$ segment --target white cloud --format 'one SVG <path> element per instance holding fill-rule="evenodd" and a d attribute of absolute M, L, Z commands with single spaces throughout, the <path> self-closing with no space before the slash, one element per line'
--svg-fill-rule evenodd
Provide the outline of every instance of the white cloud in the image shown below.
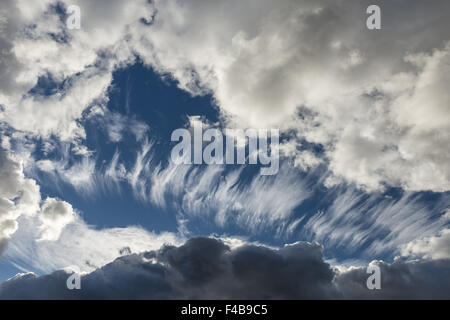
<path fill-rule="evenodd" d="M 22 160 L 19 156 L 0 149 L 0 248 L 4 258 L 15 265 L 25 270 L 31 269 L 36 271 L 47 272 L 73 265 L 79 266 L 81 270 L 90 271 L 111 261 L 120 256 L 120 251 L 127 246 L 132 252 L 140 252 L 158 248 L 165 243 L 179 244 L 179 237 L 172 233 L 164 232 L 158 234 L 148 232 L 139 227 L 116 228 L 97 230 L 85 223 L 69 203 L 58 199 L 49 197 L 42 201 L 39 187 L 34 180 L 25 177 L 23 171 Z M 81 179 L 79 175 L 81 168 L 75 164 L 66 170 L 63 165 L 49 161 L 39 163 L 41 169 L 56 171 L 60 165 L 59 177 L 64 177 L 73 183 L 74 179 L 68 177 L 71 172 L 77 177 Z"/>
<path fill-rule="evenodd" d="M 120 153 L 116 150 L 111 161 L 107 167 L 105 173 L 105 178 L 104 180 L 106 185 L 109 190 L 115 190 L 116 192 L 120 192 L 120 187 L 119 183 L 122 181 L 126 181 L 126 169 L 124 165 L 119 162 Z"/>
<path fill-rule="evenodd" d="M 98 74 L 96 70 L 88 70 L 80 76 L 74 78 L 70 87 L 59 93 L 51 96 L 25 96 L 21 101 L 14 105 L 6 104 L 6 106 L 3 120 L 16 129 L 33 133 L 48 138 L 51 134 L 55 134 L 63 140 L 71 140 L 75 138 L 84 138 L 84 129 L 76 122 L 81 117 L 83 110 L 91 104 L 96 99 L 105 98 L 104 94 L 111 80 L 111 73 Z"/>
<path fill-rule="evenodd" d="M 2 51 L 2 60 L 8 58 L 5 68 L 15 75 L 12 87 L 0 92 L 0 104 L 5 108 L 0 118 L 16 129 L 27 131 L 47 138 L 52 134 L 66 140 L 84 136 L 84 130 L 77 122 L 81 117 L 84 110 L 95 102 L 105 103 L 105 95 L 112 78 L 112 71 L 119 66 L 133 61 L 134 57 L 125 40 L 127 24 L 138 23 L 141 18 L 150 15 L 152 10 L 145 0 L 126 3 L 119 1 L 107 1 L 94 3 L 83 1 L 58 2 L 63 10 L 69 3 L 81 6 L 82 26 L 80 30 L 68 30 L 63 19 L 55 12 L 56 1 L 48 1 L 39 5 L 33 5 L 25 1 L 13 2 L 8 1 L 8 6 L 0 16 L 8 17 L 3 37 L 10 50 Z M 49 76 L 58 83 L 65 81 L 63 87 L 50 96 L 35 96 L 26 94 L 37 82 L 38 78 Z"/>
<path fill-rule="evenodd" d="M 40 197 L 40 193 L 38 185 L 33 180 L 25 178 L 21 161 L 12 155 L 1 149 L 0 150 L 0 255 L 6 246 L 6 241 L 18 230 L 18 218 L 22 215 L 33 216 L 39 211 Z"/>
<path fill-rule="evenodd" d="M 362 258 L 372 257 L 391 253 L 400 247 L 416 239 L 417 235 L 430 236 L 435 234 L 442 229 L 446 222 L 441 219 L 432 218 L 432 212 L 441 211 L 448 201 L 445 197 L 440 201 L 428 205 L 419 195 L 412 193 L 406 193 L 396 199 L 387 197 L 383 199 L 381 194 L 368 195 L 356 190 L 348 189 L 343 191 L 338 189 L 336 195 L 332 196 L 333 202 L 325 211 L 316 213 L 306 223 L 302 232 L 318 242 L 322 243 L 328 248 L 339 248 L 351 253 L 364 248 L 358 255 Z"/>
<path fill-rule="evenodd" d="M 41 212 L 39 218 L 42 223 L 40 227 L 42 233 L 39 240 L 48 240 L 53 241 L 58 240 L 63 229 L 67 225 L 75 220 L 75 213 L 72 207 L 69 203 L 53 198 L 47 198 L 43 203 L 41 208 Z"/>
<path fill-rule="evenodd" d="M 445 213 L 441 218 L 442 219 L 446 220 L 446 221 L 450 220 L 450 208 L 448 208 Z"/>
<path fill-rule="evenodd" d="M 19 156 L 0 149 L 0 252 L 6 260 L 23 269 L 47 272 L 73 265 L 79 266 L 81 270 L 90 271 L 111 261 L 121 255 L 121 250 L 126 247 L 133 252 L 142 252 L 151 249 L 156 249 L 166 243 L 177 244 L 181 241 L 177 235 L 167 232 L 163 232 L 159 234 L 148 232 L 139 227 L 116 228 L 97 230 L 85 223 L 68 202 L 54 198 L 47 198 L 41 202 L 40 188 L 34 180 L 25 177 L 23 171 L 23 161 Z M 79 171 L 76 166 L 69 170 L 74 172 Z M 43 167 L 48 166 L 52 169 L 53 164 L 46 163 Z"/>
<path fill-rule="evenodd" d="M 445 229 L 441 231 L 436 235 L 415 240 L 402 246 L 401 249 L 401 254 L 404 256 L 417 256 L 425 258 L 434 259 L 450 259 L 450 229 Z"/>
<path fill-rule="evenodd" d="M 152 145 L 148 140 L 142 146 L 136 157 L 135 165 L 127 173 L 128 181 L 133 189 L 137 199 L 146 202 L 150 202 L 162 208 L 169 208 L 174 209 L 181 215 L 179 219 L 190 218 L 213 218 L 218 227 L 223 227 L 232 222 L 253 232 L 260 231 L 264 228 L 269 227 L 278 228 L 279 235 L 285 230 L 295 208 L 311 195 L 311 189 L 315 184 L 310 176 L 303 177 L 294 169 L 287 166 L 281 167 L 279 174 L 272 176 L 263 176 L 258 173 L 251 175 L 248 181 L 244 182 L 242 171 L 249 168 L 245 166 L 229 171 L 225 165 L 212 165 L 203 167 L 194 165 L 176 165 L 170 161 L 166 164 L 152 165 L 153 152 Z"/>
<path fill-rule="evenodd" d="M 39 226 L 39 222 L 35 219 L 24 218 L 20 220 L 20 227 L 12 237 L 4 256 L 8 261 L 25 270 L 32 270 L 38 272 L 49 272 L 70 266 L 78 266 L 82 272 L 89 272 L 106 264 L 121 256 L 124 248 L 134 253 L 157 249 L 165 244 L 178 244 L 183 240 L 175 234 L 168 232 L 155 233 L 147 231 L 140 227 L 132 226 L 121 228 L 107 228 L 98 230 L 87 224 L 78 216 L 62 229 L 59 238 L 53 241 L 36 241 L 41 235 L 42 230 Z"/>
<path fill-rule="evenodd" d="M 423 9 L 420 1 L 412 1 L 407 7 L 403 4 L 390 2 L 383 5 L 385 27 L 376 33 L 368 31 L 365 26 L 367 2 L 349 3 L 330 1 L 287 1 L 274 3 L 262 1 L 241 3 L 205 3 L 201 1 L 190 1 L 180 6 L 174 1 L 155 1 L 157 12 L 154 23 L 147 29 L 141 29 L 143 40 L 136 42 L 136 49 L 146 62 L 161 72 L 170 72 L 179 82 L 181 87 L 195 94 L 211 91 L 227 119 L 240 126 L 261 127 L 273 126 L 297 130 L 297 137 L 323 146 L 332 172 L 338 177 L 371 191 L 382 189 L 385 184 L 411 190 L 431 190 L 439 192 L 449 190 L 450 182 L 449 154 L 443 150 L 449 143 L 449 124 L 448 93 L 445 89 L 448 48 L 445 36 L 448 24 L 439 17 L 445 3 Z M 297 162 L 300 167 L 307 167 L 312 162 L 310 153 L 299 153 Z M 309 111 L 311 116 L 297 118 L 299 107 Z M 387 12 L 401 12 L 401 17 L 392 18 Z"/>
<path fill-rule="evenodd" d="M 36 168 L 46 174 L 44 182 L 48 183 L 50 181 L 58 186 L 61 181 L 73 186 L 75 190 L 85 195 L 91 194 L 97 184 L 96 173 L 96 158 L 89 152 L 85 152 L 74 159 L 70 143 L 62 143 L 56 148 L 60 154 L 60 158 L 55 160 L 43 159 L 30 164 L 31 169 Z"/>

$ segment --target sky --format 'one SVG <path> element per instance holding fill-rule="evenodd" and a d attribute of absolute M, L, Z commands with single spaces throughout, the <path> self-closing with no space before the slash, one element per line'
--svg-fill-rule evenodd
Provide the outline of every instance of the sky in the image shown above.
<path fill-rule="evenodd" d="M 315 0 L 249 1 L 70 0 L 54 1 L 0 0 L 0 299 L 72 298 L 201 299 L 319 298 L 324 299 L 426 299 L 450 297 L 450 68 L 450 3 L 446 1 L 347 1 Z M 199 123 L 206 129 L 278 129 L 279 133 L 279 170 L 274 175 L 262 175 L 263 164 L 175 164 L 171 158 L 173 130 L 183 128 L 193 132 Z M 367 265 L 377 265 L 381 270 L 381 290 L 367 290 Z M 381 29 L 369 30 L 366 24 L 368 6 L 377 3 L 381 11 Z M 82 290 L 67 290 L 65 283 L 73 266 L 81 271 Z M 80 7 L 80 28 L 69 28 L 70 5 Z"/>

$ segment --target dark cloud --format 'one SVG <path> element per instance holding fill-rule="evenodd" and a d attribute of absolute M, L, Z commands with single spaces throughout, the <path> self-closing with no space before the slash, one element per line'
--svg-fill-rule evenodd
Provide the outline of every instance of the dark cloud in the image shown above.
<path fill-rule="evenodd" d="M 334 288 L 332 282 L 334 274 L 329 265 L 323 261 L 321 245 L 301 242 L 279 249 L 272 249 L 262 246 L 246 245 L 232 250 L 219 240 L 206 238 L 193 238 L 180 248 L 166 247 L 159 254 L 158 259 L 171 266 L 177 276 L 171 280 L 175 287 L 181 292 L 183 297 L 193 298 L 224 299 L 307 299 L 337 297 L 337 292 Z"/>
<path fill-rule="evenodd" d="M 450 260 L 447 259 L 443 260 L 429 260 L 405 262 L 399 260 L 391 264 L 381 261 L 377 262 L 381 272 L 381 290 L 368 290 L 366 286 L 366 282 L 368 275 L 365 268 L 358 268 L 342 274 L 336 278 L 336 282 L 345 297 L 351 299 L 450 299 Z"/>
<path fill-rule="evenodd" d="M 395 262 L 391 264 L 380 262 L 382 285 L 382 290 L 368 290 L 366 286 L 368 275 L 365 268 L 358 268 L 339 274 L 323 259 L 321 246 L 316 243 L 299 242 L 279 249 L 274 249 L 263 246 L 245 245 L 235 248 L 231 248 L 220 240 L 200 237 L 190 239 L 181 247 L 165 246 L 157 251 L 124 256 L 81 278 L 81 290 L 70 290 L 66 289 L 67 272 L 61 271 L 39 277 L 30 274 L 18 276 L 0 285 L 0 299 L 7 299 L 338 299 L 405 298 L 409 299 L 450 298 L 450 260 L 436 260 L 416 262 Z"/>
<path fill-rule="evenodd" d="M 64 271 L 58 271 L 46 276 L 37 277 L 33 275 L 18 276 L 0 285 L 0 299 L 68 299 L 72 298 L 89 299 L 181 299 L 185 298 L 222 299 L 232 298 L 239 299 L 277 299 L 328 298 L 339 297 L 332 282 L 334 274 L 330 266 L 323 261 L 321 245 L 301 242 L 279 249 L 272 249 L 262 246 L 246 245 L 233 249 L 219 240 L 208 238 L 192 238 L 180 247 L 166 246 L 159 250 L 138 255 L 134 254 L 118 258 L 113 262 L 81 278 L 81 290 L 67 290 L 66 285 L 68 274 Z"/>

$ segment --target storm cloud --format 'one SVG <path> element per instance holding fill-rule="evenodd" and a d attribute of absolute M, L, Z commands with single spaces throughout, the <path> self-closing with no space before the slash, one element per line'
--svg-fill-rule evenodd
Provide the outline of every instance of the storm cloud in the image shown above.
<path fill-rule="evenodd" d="M 381 267 L 382 290 L 369 290 L 366 286 L 368 275 L 365 268 L 353 268 L 348 271 L 340 272 L 325 261 L 322 254 L 322 248 L 318 243 L 299 242 L 276 249 L 260 245 L 242 244 L 234 247 L 221 239 L 198 237 L 189 240 L 181 246 L 164 246 L 159 250 L 124 256 L 92 272 L 81 276 L 81 290 L 67 290 L 66 281 L 70 274 L 66 271 L 56 271 L 51 274 L 38 277 L 32 274 L 19 275 L 5 282 L 0 285 L 0 299 L 202 299 L 373 299 L 392 298 L 396 299 L 409 298 L 450 298 L 450 260 L 435 260 L 416 262 L 395 262 L 391 264 L 379 261 L 374 263 Z"/>

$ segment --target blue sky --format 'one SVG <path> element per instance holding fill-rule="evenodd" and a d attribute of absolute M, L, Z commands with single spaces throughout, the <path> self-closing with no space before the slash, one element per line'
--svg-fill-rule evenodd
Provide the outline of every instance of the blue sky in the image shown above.
<path fill-rule="evenodd" d="M 391 264 L 397 258 L 406 261 L 449 258 L 450 187 L 448 83 L 449 41 L 444 32 L 449 26 L 439 15 L 439 8 L 431 6 L 412 25 L 404 25 L 392 12 L 417 16 L 422 4 L 416 2 L 407 11 L 401 1 L 384 6 L 383 29 L 368 32 L 364 2 L 353 6 L 323 1 L 282 2 L 279 7 L 269 3 L 209 4 L 193 1 L 183 7 L 175 3 L 136 1 L 125 10 L 122 3 L 93 5 L 80 0 L 82 26 L 79 31 L 66 29 L 65 2 L 26 6 L 7 1 L 13 15 L 0 14 L 6 21 L 0 41 L 12 53 L 3 57 L 8 65 L 0 95 L 0 174 L 4 182 L 0 187 L 0 282 L 22 271 L 43 275 L 75 264 L 88 274 L 128 252 L 140 253 L 161 248 L 165 244 L 181 245 L 194 236 L 211 236 L 229 243 L 261 244 L 271 249 L 298 242 L 319 243 L 326 262 L 338 268 L 363 266 L 377 259 Z M 273 176 L 260 175 L 260 165 L 175 165 L 171 160 L 171 133 L 178 128 L 192 129 L 199 121 L 207 128 L 276 129 L 280 131 L 280 170 Z"/>

